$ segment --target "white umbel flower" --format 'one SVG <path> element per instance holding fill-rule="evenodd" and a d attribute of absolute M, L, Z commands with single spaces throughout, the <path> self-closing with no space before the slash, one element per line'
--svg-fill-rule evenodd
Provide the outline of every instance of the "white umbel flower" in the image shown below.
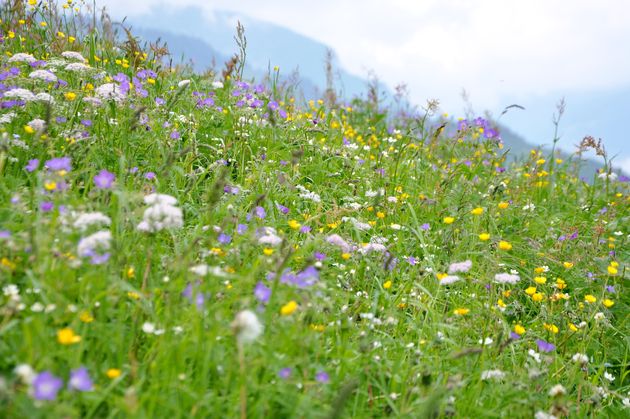
<path fill-rule="evenodd" d="M 99 231 L 89 236 L 83 238 L 78 242 L 77 252 L 80 257 L 85 257 L 92 256 L 96 250 L 103 251 L 109 250 L 111 246 L 111 242 L 112 236 L 110 231 L 105 230 Z"/>
<path fill-rule="evenodd" d="M 572 361 L 576 363 L 583 364 L 583 365 L 588 363 L 589 359 L 587 355 L 580 353 L 575 353 L 572 357 Z"/>
<path fill-rule="evenodd" d="M 242 344 L 250 343 L 257 339 L 262 333 L 264 329 L 263 325 L 262 325 L 254 312 L 250 310 L 243 310 L 237 314 L 231 325 L 236 335 L 237 341 Z"/>
<path fill-rule="evenodd" d="M 39 80 L 41 80 L 52 83 L 57 82 L 58 80 L 57 76 L 51 72 L 47 70 L 43 70 L 39 69 L 41 70 L 36 70 L 32 72 L 29 74 L 29 78 Z"/>
<path fill-rule="evenodd" d="M 24 62 L 31 63 L 37 61 L 35 57 L 33 55 L 26 53 L 16 53 L 8 59 L 9 64 L 10 63 L 17 62 Z"/>
<path fill-rule="evenodd" d="M 556 385 L 552 387 L 549 391 L 549 396 L 554 397 L 561 396 L 567 393 L 565 387 L 560 384 L 556 384 Z"/>
<path fill-rule="evenodd" d="M 26 102 L 32 101 L 36 99 L 36 97 L 30 90 L 21 88 L 15 88 L 4 92 L 3 97 L 6 98 L 14 98 L 22 100 Z"/>
<path fill-rule="evenodd" d="M 500 380 L 504 378 L 506 373 L 500 370 L 486 370 L 482 372 L 481 377 L 482 380 Z"/>
<path fill-rule="evenodd" d="M 80 62 L 74 62 L 76 63 L 71 63 L 65 66 L 65 70 L 79 73 L 86 72 L 92 69 L 90 66 Z"/>
<path fill-rule="evenodd" d="M 88 213 L 83 213 L 79 215 L 76 219 L 73 224 L 74 227 L 81 231 L 86 231 L 90 226 L 99 225 L 104 225 L 109 226 L 111 223 L 111 219 L 107 216 L 100 212 L 92 212 Z"/>
<path fill-rule="evenodd" d="M 496 283 L 505 284 L 513 284 L 517 283 L 520 279 L 519 275 L 515 274 L 505 273 L 498 273 L 500 274 L 496 274 L 494 279 Z"/>
<path fill-rule="evenodd" d="M 67 59 L 80 61 L 81 62 L 85 62 L 85 58 L 79 52 L 73 51 L 65 51 L 61 53 L 61 56 Z"/>
<path fill-rule="evenodd" d="M 108 100 L 106 99 L 110 99 L 115 102 L 119 102 L 123 101 L 126 97 L 121 91 L 117 85 L 113 83 L 107 83 L 100 86 L 95 89 L 95 93 L 98 98 Z"/>
<path fill-rule="evenodd" d="M 149 206 L 144 213 L 143 219 L 136 228 L 140 231 L 152 233 L 163 230 L 178 229 L 183 226 L 183 214 L 180 208 L 176 207 L 177 199 L 169 195 L 157 194 L 150 194 L 143 199 Z"/>
<path fill-rule="evenodd" d="M 35 376 L 35 372 L 31 366 L 27 364 L 20 364 L 15 367 L 14 372 L 20 379 L 24 384 L 31 384 Z"/>
<path fill-rule="evenodd" d="M 213 81 L 212 83 L 212 87 L 216 89 L 220 89 L 224 87 L 224 84 L 220 81 Z"/>

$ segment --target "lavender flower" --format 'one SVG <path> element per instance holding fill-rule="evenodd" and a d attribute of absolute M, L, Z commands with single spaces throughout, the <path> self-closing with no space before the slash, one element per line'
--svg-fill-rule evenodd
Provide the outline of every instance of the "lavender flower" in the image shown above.
<path fill-rule="evenodd" d="M 278 372 L 278 376 L 283 379 L 287 379 L 291 376 L 292 372 L 292 369 L 289 367 L 287 367 L 282 369 Z"/>
<path fill-rule="evenodd" d="M 268 302 L 272 292 L 270 288 L 265 285 L 262 281 L 259 281 L 256 285 L 254 292 L 255 297 L 262 303 L 266 303 Z"/>
<path fill-rule="evenodd" d="M 25 166 L 25 170 L 29 171 L 27 172 L 32 172 L 36 170 L 39 166 L 39 160 L 37 159 L 33 159 L 29 160 L 27 165 Z"/>
<path fill-rule="evenodd" d="M 94 176 L 93 180 L 96 187 L 100 189 L 110 189 L 112 186 L 116 178 L 114 174 L 110 172 L 103 168 L 98 174 Z"/>
<path fill-rule="evenodd" d="M 547 342 L 541 339 L 537 339 L 535 342 L 541 352 L 550 352 L 556 349 L 555 345 L 549 342 Z"/>
<path fill-rule="evenodd" d="M 91 391 L 93 388 L 93 383 L 85 367 L 81 367 L 71 371 L 70 375 L 70 379 L 68 384 L 68 388 L 80 391 Z"/>
<path fill-rule="evenodd" d="M 68 172 L 72 170 L 71 161 L 71 157 L 61 157 L 59 158 L 54 158 L 49 160 L 45 162 L 45 167 L 52 171 L 64 171 Z"/>
<path fill-rule="evenodd" d="M 63 380 L 55 376 L 50 371 L 43 371 L 35 376 L 32 383 L 34 398 L 38 400 L 55 400 L 58 392 L 63 387 Z"/>
<path fill-rule="evenodd" d="M 324 371 L 319 371 L 318 373 L 317 371 L 315 378 L 317 382 L 322 383 L 324 384 L 329 382 L 330 380 L 329 374 Z"/>

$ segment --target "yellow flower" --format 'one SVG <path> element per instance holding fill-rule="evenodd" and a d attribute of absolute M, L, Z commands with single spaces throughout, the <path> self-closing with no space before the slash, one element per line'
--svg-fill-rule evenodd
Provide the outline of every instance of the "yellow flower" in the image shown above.
<path fill-rule="evenodd" d="M 597 300 L 598 299 L 594 296 L 589 294 L 584 297 L 584 301 L 590 304 L 591 303 L 595 303 Z"/>
<path fill-rule="evenodd" d="M 443 220 L 444 223 L 447 224 L 451 224 L 456 220 L 454 219 L 456 218 L 448 216 L 450 217 L 445 217 Z"/>
<path fill-rule="evenodd" d="M 498 245 L 499 249 L 508 251 L 512 249 L 512 244 L 508 243 L 510 242 L 505 241 L 501 240 Z"/>
<path fill-rule="evenodd" d="M 564 263 L 563 261 L 563 266 L 567 269 L 569 269 L 573 267 L 574 265 L 574 263 L 565 261 Z"/>
<path fill-rule="evenodd" d="M 617 275 L 618 271 L 618 269 L 611 264 L 611 265 L 607 267 L 607 271 L 609 275 Z"/>
<path fill-rule="evenodd" d="M 127 296 L 132 299 L 136 300 L 140 299 L 140 294 L 137 294 L 139 293 L 133 291 L 129 291 L 128 293 L 127 291 Z"/>
<path fill-rule="evenodd" d="M 482 233 L 478 236 L 481 241 L 486 241 L 490 239 L 490 234 L 488 233 Z"/>
<path fill-rule="evenodd" d="M 135 268 L 132 266 L 127 269 L 126 274 L 127 278 L 131 279 L 134 278 L 135 278 Z"/>
<path fill-rule="evenodd" d="M 522 325 L 518 324 L 514 326 L 514 332 L 519 335 L 523 335 L 526 331 L 526 330 Z"/>
<path fill-rule="evenodd" d="M 75 43 L 73 42 L 77 39 L 75 37 L 71 36 L 68 37 L 68 42 L 71 43 Z"/>
<path fill-rule="evenodd" d="M 64 345 L 68 345 L 80 342 L 81 341 L 81 337 L 75 334 L 71 328 L 65 328 L 58 330 L 57 335 L 58 342 Z"/>
<path fill-rule="evenodd" d="M 24 127 L 24 131 L 28 134 L 33 134 L 35 132 L 34 128 L 30 127 L 32 126 L 26 125 Z"/>
<path fill-rule="evenodd" d="M 106 371 L 106 374 L 108 378 L 113 379 L 118 378 L 121 374 L 122 373 L 120 369 L 112 368 L 111 368 Z"/>
<path fill-rule="evenodd" d="M 534 277 L 534 281 L 538 284 L 545 284 L 547 280 L 547 278 L 546 277 L 536 276 L 538 277 Z"/>
<path fill-rule="evenodd" d="M 465 315 L 469 313 L 470 311 L 469 309 L 465 308 L 457 308 L 459 309 L 455 309 L 454 312 L 455 315 Z"/>
<path fill-rule="evenodd" d="M 538 292 L 532 295 L 532 300 L 536 302 L 541 302 L 543 299 L 544 298 L 544 294 Z"/>
<path fill-rule="evenodd" d="M 610 266 L 617 268 L 619 265 L 619 263 L 615 261 L 612 261 L 610 264 Z"/>
<path fill-rule="evenodd" d="M 577 332 L 578 331 L 578 327 L 574 324 L 573 323 L 569 323 L 569 329 L 574 332 Z"/>
<path fill-rule="evenodd" d="M 275 249 L 269 248 L 264 248 L 263 251 L 264 255 L 269 256 L 273 254 L 274 250 Z"/>
<path fill-rule="evenodd" d="M 536 287 L 530 286 L 525 291 L 525 293 L 531 296 L 532 295 L 536 293 Z"/>
<path fill-rule="evenodd" d="M 386 289 L 390 289 L 392 285 L 392 282 L 393 281 L 389 280 L 387 281 L 383 284 L 383 288 Z"/>
<path fill-rule="evenodd" d="M 498 299 L 497 304 L 499 307 L 504 308 L 506 307 L 506 305 L 502 299 Z"/>
<path fill-rule="evenodd" d="M 472 215 L 479 215 L 483 214 L 484 210 L 482 207 L 476 207 L 478 208 L 474 208 L 471 212 Z"/>
<path fill-rule="evenodd" d="M 555 325 L 553 324 L 549 324 L 545 323 L 544 326 L 544 328 L 553 333 L 556 334 L 559 332 L 559 328 Z"/>
<path fill-rule="evenodd" d="M 64 95 L 65 99 L 69 101 L 74 101 L 76 98 L 76 94 L 73 92 L 66 92 Z"/>
<path fill-rule="evenodd" d="M 376 218 L 383 219 L 385 217 L 385 213 L 383 212 L 379 212 L 381 211 L 377 212 L 376 216 L 378 217 Z"/>
<path fill-rule="evenodd" d="M 557 278 L 556 281 L 556 288 L 561 290 L 566 288 L 566 283 L 563 279 L 559 278 Z"/>
<path fill-rule="evenodd" d="M 500 209 L 504 209 L 508 208 L 509 204 L 508 202 L 500 202 L 498 205 L 498 206 Z"/>
<path fill-rule="evenodd" d="M 82 322 L 86 323 L 90 323 L 94 321 L 94 317 L 87 311 L 83 311 L 82 313 L 81 311 L 79 318 Z"/>
<path fill-rule="evenodd" d="M 41 27 L 45 27 L 47 26 L 47 22 L 42 21 L 41 23 L 40 21 L 40 25 Z"/>
<path fill-rule="evenodd" d="M 295 220 L 291 220 L 289 221 L 288 222 L 288 226 L 293 229 L 296 230 L 300 228 L 301 226 L 301 224 Z"/>
<path fill-rule="evenodd" d="M 281 307 L 280 313 L 283 315 L 290 315 L 295 312 L 295 311 L 298 307 L 298 304 L 293 300 L 292 300 L 287 303 Z"/>
<path fill-rule="evenodd" d="M 602 302 L 603 305 L 608 308 L 612 307 L 615 303 L 613 300 L 608 299 L 604 299 Z"/>

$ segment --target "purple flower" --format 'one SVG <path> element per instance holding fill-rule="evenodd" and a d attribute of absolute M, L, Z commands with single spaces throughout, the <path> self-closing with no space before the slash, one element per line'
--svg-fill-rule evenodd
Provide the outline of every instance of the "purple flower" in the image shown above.
<path fill-rule="evenodd" d="M 92 126 L 92 122 L 93 121 L 85 119 L 87 120 L 81 120 L 81 124 L 87 127 L 88 127 Z"/>
<path fill-rule="evenodd" d="M 45 162 L 45 166 L 51 171 L 66 171 L 68 172 L 72 170 L 71 161 L 71 157 L 62 157 L 60 158 L 54 158 L 49 160 Z"/>
<path fill-rule="evenodd" d="M 320 371 L 316 373 L 315 378 L 317 382 L 322 383 L 324 384 L 329 382 L 330 380 L 329 374 L 324 371 Z"/>
<path fill-rule="evenodd" d="M 39 166 L 39 160 L 37 159 L 31 159 L 25 167 L 25 168 L 28 172 L 32 172 L 36 170 Z"/>
<path fill-rule="evenodd" d="M 430 229 L 430 225 L 427 223 L 423 223 L 425 224 L 422 224 L 420 228 L 425 231 L 426 231 Z"/>
<path fill-rule="evenodd" d="M 300 228 L 299 232 L 304 234 L 308 233 L 313 229 L 310 226 L 304 225 Z"/>
<path fill-rule="evenodd" d="M 276 204 L 277 209 L 285 215 L 289 213 L 290 209 L 287 207 L 280 204 Z"/>
<path fill-rule="evenodd" d="M 206 297 L 202 292 L 195 292 L 192 284 L 188 284 L 182 293 L 182 296 L 189 300 L 190 302 L 195 304 L 195 305 L 198 310 L 202 310 L 205 303 Z"/>
<path fill-rule="evenodd" d="M 91 391 L 93 388 L 93 383 L 85 367 L 81 367 L 71 371 L 68 386 L 71 389 L 82 391 Z"/>
<path fill-rule="evenodd" d="M 616 293 L 616 291 L 614 287 L 615 286 L 609 285 L 606 286 L 606 291 L 610 293 Z"/>
<path fill-rule="evenodd" d="M 156 105 L 159 106 L 163 105 L 167 102 L 164 99 L 157 97 L 155 100 Z"/>
<path fill-rule="evenodd" d="M 220 233 L 217 239 L 219 243 L 225 245 L 230 243 L 231 241 L 231 237 L 228 235 L 224 233 Z"/>
<path fill-rule="evenodd" d="M 510 338 L 513 340 L 517 340 L 521 338 L 521 335 L 517 334 L 517 333 L 513 331 L 511 332 L 510 333 Z"/>
<path fill-rule="evenodd" d="M 116 178 L 114 174 L 110 172 L 103 168 L 98 174 L 94 176 L 93 180 L 96 187 L 100 189 L 110 189 L 112 186 Z"/>
<path fill-rule="evenodd" d="M 555 345 L 549 342 L 547 342 L 541 339 L 538 339 L 534 342 L 537 344 L 538 348 L 541 352 L 546 352 L 544 353 L 550 352 L 556 349 Z"/>
<path fill-rule="evenodd" d="M 279 108 L 279 104 L 275 101 L 270 101 L 268 105 L 269 109 L 273 111 L 277 110 Z"/>
<path fill-rule="evenodd" d="M 319 252 L 315 252 L 314 255 L 313 255 L 316 260 L 321 261 L 325 260 L 326 259 L 326 255 L 323 253 Z"/>
<path fill-rule="evenodd" d="M 53 202 L 45 201 L 40 204 L 40 210 L 43 212 L 47 212 L 51 211 L 54 207 L 54 203 Z"/>
<path fill-rule="evenodd" d="M 172 140 L 178 139 L 182 136 L 180 134 L 177 130 L 173 130 L 170 135 L 170 139 L 174 139 Z"/>
<path fill-rule="evenodd" d="M 241 235 L 243 234 L 247 231 L 248 227 L 246 224 L 238 224 L 237 227 L 236 232 L 237 230 L 237 234 Z"/>
<path fill-rule="evenodd" d="M 148 180 L 152 180 L 156 178 L 156 174 L 153 172 L 148 172 L 143 176 Z"/>
<path fill-rule="evenodd" d="M 260 219 L 264 219 L 266 216 L 266 212 L 264 208 L 260 206 L 257 206 L 254 211 L 256 217 Z"/>
<path fill-rule="evenodd" d="M 278 373 L 278 376 L 283 379 L 287 379 L 291 376 L 292 372 L 292 369 L 289 367 L 281 369 Z"/>
<path fill-rule="evenodd" d="M 412 256 L 411 256 L 407 258 L 407 262 L 411 265 L 414 266 L 416 263 L 416 258 Z"/>
<path fill-rule="evenodd" d="M 5 230 L 0 230 L 0 239 L 6 239 L 11 237 L 11 235 L 9 231 Z"/>
<path fill-rule="evenodd" d="M 259 281 L 256 285 L 255 289 L 254 290 L 254 296 L 262 303 L 267 303 L 271 295 L 271 289 L 265 285 L 262 281 Z"/>
<path fill-rule="evenodd" d="M 63 379 L 56 377 L 49 371 L 43 371 L 34 378 L 32 383 L 33 389 L 33 395 L 36 400 L 55 400 L 58 392 L 63 385 Z"/>

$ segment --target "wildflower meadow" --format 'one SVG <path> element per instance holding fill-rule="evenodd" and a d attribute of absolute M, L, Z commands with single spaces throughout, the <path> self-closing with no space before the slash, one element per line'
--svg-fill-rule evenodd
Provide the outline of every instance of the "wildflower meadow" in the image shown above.
<path fill-rule="evenodd" d="M 630 189 L 627 177 L 613 171 L 604 143 L 584 132 L 578 153 L 563 159 L 553 150 L 534 149 L 527 157 L 511 161 L 494 120 L 476 115 L 444 115 L 433 101 L 417 112 L 405 112 L 369 93 L 366 98 L 340 99 L 329 91 L 320 100 L 304 101 L 283 78 L 282 68 L 271 68 L 265 81 L 242 78 L 246 52 L 243 41 L 234 60 L 200 75 L 170 63 L 162 47 L 141 44 L 128 32 L 114 36 L 90 3 L 10 0 L 0 6 L 0 416 L 10 418 L 236 417 L 303 418 L 423 417 L 538 418 L 630 416 L 630 365 L 628 255 Z M 602 170 L 591 179 L 580 178 L 582 152 L 594 152 Z"/>

